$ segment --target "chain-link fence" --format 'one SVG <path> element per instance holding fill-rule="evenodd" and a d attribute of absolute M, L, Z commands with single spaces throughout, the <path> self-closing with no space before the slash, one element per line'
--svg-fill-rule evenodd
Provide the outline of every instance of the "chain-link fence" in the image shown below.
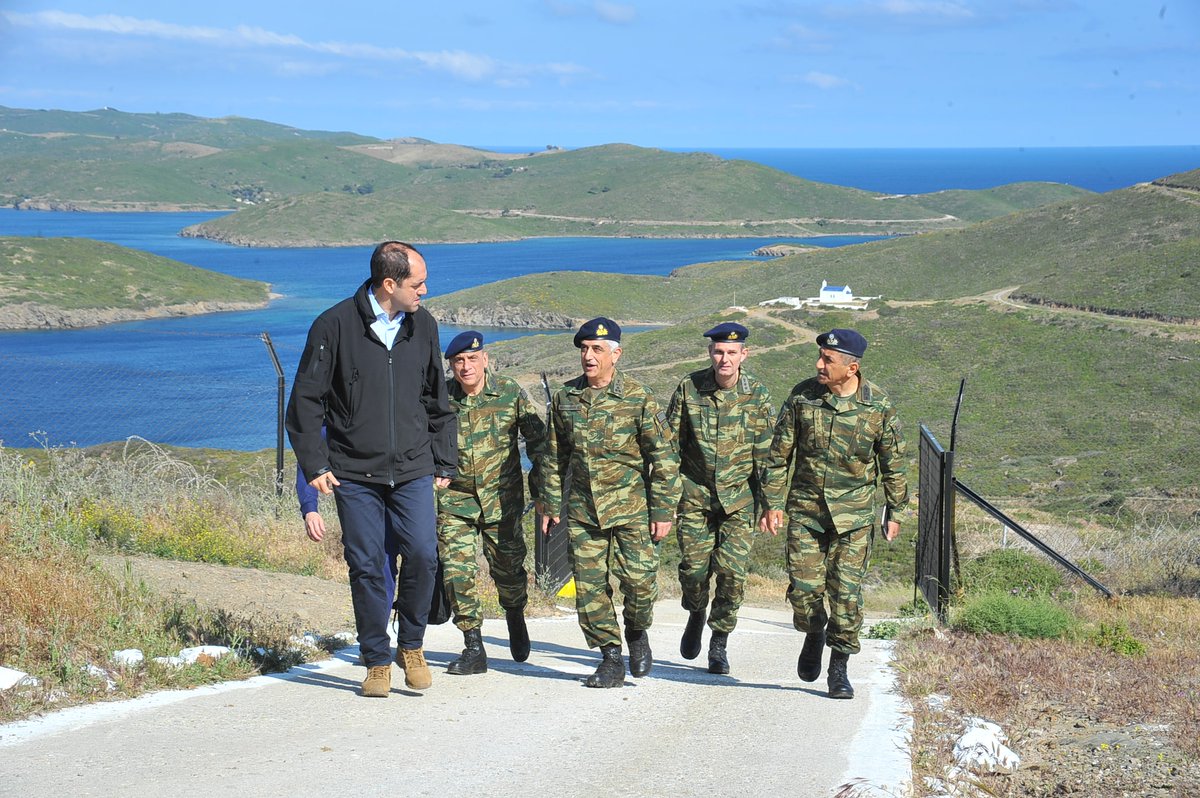
<path fill-rule="evenodd" d="M 0 351 L 0 441 L 5 447 L 16 448 L 41 445 L 85 447 L 135 436 L 166 445 L 251 451 L 276 447 L 279 378 L 263 333 L 174 333 L 112 330 L 101 336 L 89 335 L 73 346 L 69 334 L 54 336 L 55 349 L 24 346 L 15 351 Z M 286 345 L 277 353 L 289 384 L 300 352 Z"/>
<path fill-rule="evenodd" d="M 1162 592 L 1200 596 L 1200 488 L 1192 487 L 1145 489 L 1137 495 L 1119 493 L 1061 492 L 990 495 L 975 489 L 971 470 L 958 463 L 952 450 L 943 450 L 929 430 L 922 425 L 919 452 L 920 463 L 918 529 L 915 582 L 924 598 L 943 618 L 959 575 L 959 565 L 997 548 L 1020 548 L 1057 563 L 1082 589 L 1109 596 L 1113 592 Z M 1114 452 L 1099 468 L 1116 474 L 1128 465 L 1122 452 Z M 1173 461 L 1171 468 L 1186 468 L 1185 464 Z M 1022 433 L 1013 429 L 1014 439 Z M 1089 456 L 1101 457 L 1099 450 Z"/>

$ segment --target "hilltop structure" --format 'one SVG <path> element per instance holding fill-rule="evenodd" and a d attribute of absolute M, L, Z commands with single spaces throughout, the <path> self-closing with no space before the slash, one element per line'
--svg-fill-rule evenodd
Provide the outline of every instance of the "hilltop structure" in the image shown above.
<path fill-rule="evenodd" d="M 827 281 L 823 279 L 818 296 L 801 299 L 797 297 L 784 296 L 761 302 L 759 306 L 778 305 L 787 305 L 794 309 L 807 308 L 826 308 L 856 310 L 866 310 L 870 300 L 882 298 L 880 296 L 856 297 L 849 286 L 830 286 Z"/>

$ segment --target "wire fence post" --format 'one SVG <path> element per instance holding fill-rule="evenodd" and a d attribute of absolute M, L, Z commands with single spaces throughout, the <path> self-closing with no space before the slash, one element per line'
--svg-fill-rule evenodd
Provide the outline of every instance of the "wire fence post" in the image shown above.
<path fill-rule="evenodd" d="M 277 354 L 269 334 L 265 331 L 261 333 L 261 338 L 269 353 L 276 373 L 277 381 L 276 445 L 276 460 L 275 491 L 277 497 L 282 497 L 284 482 L 283 474 L 284 470 L 284 424 L 285 402 L 285 377 Z"/>

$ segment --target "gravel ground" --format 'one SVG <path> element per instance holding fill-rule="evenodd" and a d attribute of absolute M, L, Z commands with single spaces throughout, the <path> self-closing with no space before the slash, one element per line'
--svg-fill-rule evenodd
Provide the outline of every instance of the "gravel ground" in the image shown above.
<path fill-rule="evenodd" d="M 1023 760 L 1022 766 L 1011 779 L 1014 795 L 1037 796 L 1172 796 L 1200 796 L 1200 762 L 1190 761 L 1173 747 L 1163 725 L 1137 725 L 1118 727 L 1069 714 L 1046 713 L 1044 727 L 1031 729 L 1018 744 Z"/>

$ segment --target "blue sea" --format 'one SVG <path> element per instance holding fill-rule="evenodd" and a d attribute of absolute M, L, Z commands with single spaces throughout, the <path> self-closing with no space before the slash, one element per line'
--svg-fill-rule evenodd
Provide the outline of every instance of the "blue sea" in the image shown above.
<path fill-rule="evenodd" d="M 0 333 L 0 441 L 4 446 L 87 445 L 139 436 L 162 443 L 198 447 L 257 449 L 275 445 L 278 378 L 261 334 L 268 333 L 281 362 L 285 383 L 290 384 L 309 324 L 319 312 L 352 292 L 365 276 L 371 248 L 243 248 L 177 236 L 181 228 L 220 215 L 208 213 L 124 213 L 22 212 L 0 208 L 0 235 L 94 238 L 136 248 L 228 274 L 268 282 L 280 297 L 263 310 L 125 323 L 81 330 Z M 709 150 L 721 156 L 755 160 L 809 179 L 890 193 L 920 193 L 947 188 L 979 188 L 1022 180 L 1051 180 L 1103 192 L 1200 166 L 1200 147 L 1043 150 Z M 691 263 L 749 258 L 756 247 L 786 239 L 601 239 L 569 238 L 483 244 L 422 246 L 430 266 L 430 294 L 446 293 L 528 273 L 570 270 L 662 275 Z M 845 246 L 868 240 L 856 236 L 789 240 L 823 246 Z M 523 330 L 487 330 L 491 341 L 530 333 Z M 459 331 L 443 326 L 444 341 Z"/>

